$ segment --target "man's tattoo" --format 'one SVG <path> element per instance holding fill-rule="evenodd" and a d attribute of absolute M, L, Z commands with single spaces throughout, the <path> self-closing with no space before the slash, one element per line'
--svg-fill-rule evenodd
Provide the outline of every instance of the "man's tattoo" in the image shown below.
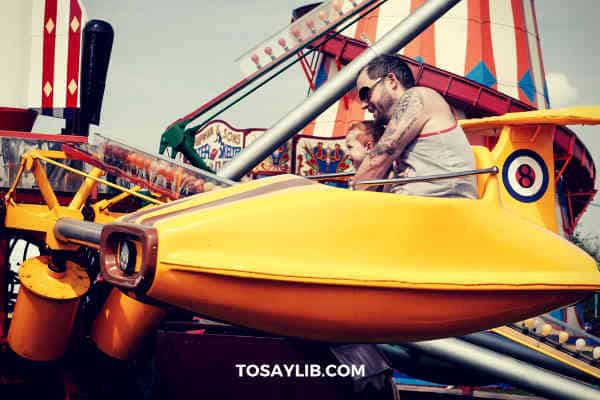
<path fill-rule="evenodd" d="M 399 150 L 404 147 L 407 143 L 402 146 L 406 133 L 413 129 L 419 115 L 423 109 L 423 100 L 421 94 L 416 90 L 408 90 L 400 100 L 393 106 L 391 118 L 384 133 L 376 145 L 368 154 L 367 161 L 371 164 L 374 158 L 384 155 L 391 157 Z"/>

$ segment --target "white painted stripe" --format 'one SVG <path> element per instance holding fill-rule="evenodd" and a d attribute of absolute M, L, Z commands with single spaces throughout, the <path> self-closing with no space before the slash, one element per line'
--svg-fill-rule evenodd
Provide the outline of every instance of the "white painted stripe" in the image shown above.
<path fill-rule="evenodd" d="M 355 35 L 356 31 L 357 21 L 355 21 L 352 25 L 345 30 L 341 33 L 345 36 L 353 38 Z M 350 2 L 348 1 L 344 1 L 343 4 L 343 11 L 344 13 L 348 12 L 354 8 Z M 347 22 L 346 22 L 342 25 L 345 26 Z M 355 17 L 350 18 L 354 20 Z"/>
<path fill-rule="evenodd" d="M 400 22 L 410 14 L 410 6 L 411 0 L 387 0 L 389 1 L 379 8 L 379 12 L 376 30 L 376 40 L 378 40 Z M 398 54 L 403 54 L 404 50 L 403 48 Z"/>
<path fill-rule="evenodd" d="M 512 6 L 509 0 L 490 0 L 490 12 L 492 45 L 494 52 L 494 57 L 498 84 L 498 88 L 502 87 L 501 91 L 516 99 L 519 98 L 517 89 L 518 79 L 516 41 L 513 20 Z"/>
<path fill-rule="evenodd" d="M 497 24 L 514 27 L 514 16 L 512 8 L 511 0 L 489 0 L 490 14 L 490 19 L 492 23 Z"/>
<path fill-rule="evenodd" d="M 313 135 L 317 136 L 326 137 L 332 137 L 334 132 L 335 120 L 336 120 L 338 108 L 343 104 L 340 100 L 332 105 L 326 110 L 317 117 L 314 131 Z M 328 75 L 327 79 L 330 79 L 338 73 L 337 68 L 334 61 L 330 60 L 330 65 L 328 69 Z"/>
<path fill-rule="evenodd" d="M 549 108 L 549 105 L 546 104 L 546 99 L 544 95 L 542 94 L 537 94 L 537 100 L 538 108 L 543 109 Z"/>
<path fill-rule="evenodd" d="M 333 137 L 333 133 L 335 125 L 335 121 L 319 121 L 315 127 L 314 134 L 314 136 L 325 137 L 330 138 L 328 137 Z M 337 113 L 337 107 L 333 106 L 329 109 L 334 108 Z"/>
<path fill-rule="evenodd" d="M 533 15 L 533 7 L 532 0 L 523 0 L 524 13 L 527 32 L 527 37 L 530 56 L 534 79 L 535 88 L 538 95 L 538 108 L 547 108 L 547 106 L 543 95 L 544 93 L 544 81 L 542 76 L 541 61 L 539 57 L 538 44 L 536 35 L 535 22 Z M 540 94 L 543 100 L 539 100 Z"/>
<path fill-rule="evenodd" d="M 27 107 L 37 109 L 41 109 L 41 100 L 43 60 L 43 48 L 44 10 L 45 0 L 34 0 L 32 4 L 31 25 L 31 42 L 29 64 L 29 74 L 27 102 Z"/>
<path fill-rule="evenodd" d="M 518 93 L 518 86 L 517 86 L 513 84 L 509 85 L 500 83 L 498 83 L 497 88 L 497 90 L 514 98 L 515 99 L 519 100 Z"/>
<path fill-rule="evenodd" d="M 58 0 L 57 5 L 56 37 L 54 71 L 53 109 L 66 107 L 66 79 L 67 71 L 68 49 L 68 36 L 69 14 L 70 5 L 68 0 Z"/>
<path fill-rule="evenodd" d="M 452 8 L 449 12 L 436 22 L 434 31 L 435 33 L 435 51 L 437 67 L 460 75 L 464 74 L 465 63 L 467 50 L 467 41 L 468 9 L 466 1 L 462 1 Z"/>
<path fill-rule="evenodd" d="M 81 28 L 80 26 L 81 34 L 79 47 L 80 55 L 80 62 L 78 82 L 78 86 L 80 89 L 81 85 L 81 61 L 83 53 L 82 49 L 83 31 L 84 28 L 88 21 L 88 18 L 86 10 L 84 6 L 81 1 L 78 1 L 81 11 L 81 22 L 80 20 Z M 80 107 L 80 97 L 78 94 L 77 101 L 77 107 Z"/>

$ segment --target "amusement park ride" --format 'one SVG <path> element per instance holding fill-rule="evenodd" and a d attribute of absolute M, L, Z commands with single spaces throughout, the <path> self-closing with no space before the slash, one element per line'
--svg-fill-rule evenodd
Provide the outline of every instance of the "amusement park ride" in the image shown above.
<path fill-rule="evenodd" d="M 600 125 L 600 106 L 548 110 L 533 2 L 528 0 L 411 0 L 334 0 L 296 10 L 292 24 L 239 58 L 245 78 L 204 106 L 171 124 L 161 138 L 160 154 L 171 148 L 171 159 L 144 152 L 98 135 L 87 140 L 88 123 L 98 124 L 112 38 L 110 24 L 87 20 L 77 0 L 32 0 L 27 5 L 8 6 L 8 14 L 33 26 L 29 47 L 17 48 L 12 56 L 25 67 L 0 113 L 2 220 L 0 250 L 0 393 L 51 398 L 179 398 L 248 396 L 358 398 L 366 395 L 340 379 L 245 380 L 234 376 L 236 363 L 279 363 L 341 362 L 328 352 L 330 343 L 375 343 L 394 368 L 413 377 L 451 385 L 507 384 L 549 398 L 587 399 L 600 398 L 600 341 L 544 313 L 578 302 L 600 288 L 600 272 L 595 260 L 567 240 L 595 193 L 595 166 L 588 151 L 567 124 Z M 440 91 L 453 106 L 473 147 L 478 169 L 448 174 L 476 174 L 479 200 L 432 198 L 343 189 L 352 169 L 346 160 L 342 136 L 351 121 L 365 118 L 356 101 L 352 83 L 356 73 L 378 54 L 401 51 L 420 84 Z M 269 129 L 239 131 L 214 118 L 297 61 L 303 65 L 312 92 L 307 101 Z M 38 111 L 68 120 L 62 136 L 30 133 Z M 448 33 L 457 31 L 468 45 L 459 55 L 446 53 Z M 403 386 L 403 398 L 421 398 L 413 386 Z M 510 51 L 504 42 L 509 27 L 517 46 Z M 11 264 L 23 242 L 22 263 Z M 445 179 L 448 175 L 399 179 Z M 33 245 L 39 254 L 28 257 Z M 186 162 L 174 159 L 181 152 Z"/>

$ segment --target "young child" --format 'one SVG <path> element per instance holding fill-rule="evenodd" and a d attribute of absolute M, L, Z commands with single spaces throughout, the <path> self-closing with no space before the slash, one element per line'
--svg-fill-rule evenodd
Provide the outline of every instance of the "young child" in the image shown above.
<path fill-rule="evenodd" d="M 384 129 L 378 126 L 372 120 L 356 121 L 351 124 L 345 140 L 348 154 L 352 161 L 355 171 L 359 168 L 366 155 L 375 145 L 382 135 Z M 388 174 L 388 178 L 395 178 L 403 176 L 399 172 L 395 161 L 392 165 Z M 391 183 L 379 188 L 378 191 L 391 192 Z"/>
<path fill-rule="evenodd" d="M 348 154 L 352 160 L 354 168 L 356 171 L 364 159 L 367 152 L 373 148 L 383 133 L 383 129 L 376 126 L 373 121 L 367 120 L 363 121 L 358 121 L 351 124 L 345 140 L 348 151 Z"/>

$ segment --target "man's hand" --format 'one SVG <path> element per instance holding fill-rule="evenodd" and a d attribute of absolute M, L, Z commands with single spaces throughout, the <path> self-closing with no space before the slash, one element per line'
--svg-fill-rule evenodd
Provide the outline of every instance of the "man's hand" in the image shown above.
<path fill-rule="evenodd" d="M 418 136 L 428 119 L 427 115 L 424 111 L 424 100 L 420 88 L 415 87 L 407 90 L 401 98 L 393 105 L 391 118 L 382 136 L 372 150 L 368 152 L 354 177 L 353 182 L 372 179 L 381 179 L 386 175 L 393 161 L 400 156 L 408 144 Z M 372 186 L 371 191 L 377 188 Z"/>

